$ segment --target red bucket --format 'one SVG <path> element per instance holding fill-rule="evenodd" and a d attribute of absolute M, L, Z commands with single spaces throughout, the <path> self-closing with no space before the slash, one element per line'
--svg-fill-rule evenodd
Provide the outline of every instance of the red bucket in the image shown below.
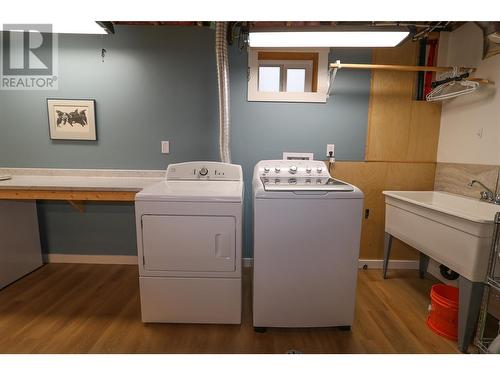
<path fill-rule="evenodd" d="M 459 289 L 455 287 L 442 284 L 437 284 L 432 286 L 430 295 L 431 299 L 431 304 L 429 308 L 430 312 L 427 320 L 427 324 L 433 331 L 442 336 L 455 341 L 457 340 L 458 326 L 458 313 Z"/>

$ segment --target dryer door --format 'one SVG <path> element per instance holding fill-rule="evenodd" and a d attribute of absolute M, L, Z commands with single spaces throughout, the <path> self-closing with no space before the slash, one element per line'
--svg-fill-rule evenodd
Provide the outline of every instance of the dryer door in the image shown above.
<path fill-rule="evenodd" d="M 235 241 L 236 225 L 235 218 L 228 216 L 187 216 L 165 215 L 142 215 L 142 221 L 144 266 L 145 270 L 154 271 L 186 271 L 197 272 L 224 271 L 231 272 L 235 270 L 235 251 L 236 245 Z"/>

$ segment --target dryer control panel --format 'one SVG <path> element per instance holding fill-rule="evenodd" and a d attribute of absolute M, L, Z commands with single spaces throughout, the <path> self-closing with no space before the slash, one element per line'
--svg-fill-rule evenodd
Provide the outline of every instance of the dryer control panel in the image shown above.
<path fill-rule="evenodd" d="M 166 178 L 168 180 L 200 180 L 223 181 L 242 181 L 242 170 L 240 165 L 217 162 L 201 161 L 199 162 L 190 162 L 171 164 L 167 167 Z"/>

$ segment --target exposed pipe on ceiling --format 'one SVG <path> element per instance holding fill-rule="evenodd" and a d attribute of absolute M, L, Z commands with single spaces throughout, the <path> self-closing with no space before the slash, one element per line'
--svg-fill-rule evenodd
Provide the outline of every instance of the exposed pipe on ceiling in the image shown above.
<path fill-rule="evenodd" d="M 216 56 L 218 83 L 219 113 L 219 151 L 221 161 L 225 163 L 231 163 L 230 142 L 230 124 L 229 73 L 228 50 L 227 34 L 228 26 L 226 22 L 216 22 Z"/>

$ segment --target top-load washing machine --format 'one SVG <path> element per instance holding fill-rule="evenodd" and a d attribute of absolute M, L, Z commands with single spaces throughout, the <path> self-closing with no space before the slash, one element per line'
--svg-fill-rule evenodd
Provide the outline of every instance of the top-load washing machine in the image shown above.
<path fill-rule="evenodd" d="M 200 323 L 220 323 L 241 324 L 241 266 L 243 183 L 241 166 L 215 162 L 188 162 L 168 165 L 165 180 L 144 189 L 136 195 L 136 218 L 141 306 L 143 322 Z"/>
<path fill-rule="evenodd" d="M 253 314 L 253 323 L 257 330 L 262 330 L 266 327 L 309 327 L 338 326 L 349 328 L 353 324 L 363 201 L 363 193 L 353 185 L 331 178 L 323 162 L 310 160 L 264 160 L 255 165 L 253 180 L 254 239 Z"/>

